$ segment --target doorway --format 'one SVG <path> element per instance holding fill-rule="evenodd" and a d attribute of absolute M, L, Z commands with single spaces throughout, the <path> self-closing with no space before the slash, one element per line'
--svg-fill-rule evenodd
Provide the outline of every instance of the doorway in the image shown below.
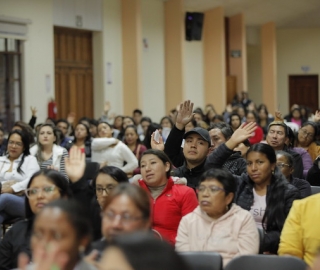
<path fill-rule="evenodd" d="M 319 109 L 318 100 L 318 75 L 289 75 L 289 101 L 290 109 L 293 104 L 296 104 L 308 107 L 312 113 Z"/>
<path fill-rule="evenodd" d="M 55 94 L 58 112 L 57 113 L 57 118 L 66 118 L 70 112 L 74 112 L 76 115 L 76 121 L 77 121 L 84 116 L 91 118 L 93 117 L 93 69 L 92 32 L 88 31 L 73 29 L 58 27 L 54 27 L 55 82 Z"/>

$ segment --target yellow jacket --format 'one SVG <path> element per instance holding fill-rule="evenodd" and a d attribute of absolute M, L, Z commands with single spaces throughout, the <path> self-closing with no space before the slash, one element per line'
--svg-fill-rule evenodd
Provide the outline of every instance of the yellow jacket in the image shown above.
<path fill-rule="evenodd" d="M 295 200 L 284 225 L 281 235 L 278 253 L 280 255 L 291 255 L 303 259 L 308 265 L 312 264 L 318 249 L 320 246 L 320 193 L 301 200 Z"/>

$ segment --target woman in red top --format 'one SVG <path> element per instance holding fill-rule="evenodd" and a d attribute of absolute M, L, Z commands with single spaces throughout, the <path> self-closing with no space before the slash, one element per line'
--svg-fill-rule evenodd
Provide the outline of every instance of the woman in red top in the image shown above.
<path fill-rule="evenodd" d="M 153 212 L 152 227 L 157 232 L 166 240 L 175 245 L 175 240 L 179 224 L 182 217 L 191 212 L 198 206 L 197 199 L 194 190 L 184 185 L 174 183 L 173 179 L 170 177 L 170 173 L 172 166 L 168 157 L 164 152 L 157 150 L 149 149 L 143 153 L 140 162 L 140 168 L 143 179 L 139 179 L 139 185 L 149 193 L 152 199 L 153 207 Z"/>
<path fill-rule="evenodd" d="M 264 135 L 263 130 L 260 126 L 256 125 L 256 130 L 254 131 L 253 136 L 248 139 L 251 145 L 258 143 L 260 143 L 263 139 Z M 246 123 L 256 122 L 257 124 L 258 120 L 258 117 L 254 111 L 248 111 L 246 114 Z"/>

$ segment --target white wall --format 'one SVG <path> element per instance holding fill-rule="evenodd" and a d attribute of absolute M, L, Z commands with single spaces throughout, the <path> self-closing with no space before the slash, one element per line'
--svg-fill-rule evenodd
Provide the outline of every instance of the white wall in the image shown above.
<path fill-rule="evenodd" d="M 204 74 L 203 51 L 203 41 L 185 41 L 184 44 L 184 80 L 185 80 L 184 84 L 185 88 L 184 95 L 185 99 L 189 99 L 195 103 L 195 107 L 199 107 L 204 108 L 205 104 L 210 103 L 214 103 L 214 101 L 208 101 L 204 102 Z"/>
<path fill-rule="evenodd" d="M 289 96 L 288 75 L 301 75 L 310 74 L 315 75 L 320 74 L 320 28 L 316 28 L 312 29 L 277 29 L 277 59 L 278 81 L 277 85 L 278 89 L 278 99 L 281 104 L 281 111 L 285 113 L 289 111 Z M 301 66 L 309 66 L 310 68 L 309 72 L 305 73 L 301 70 Z"/>
<path fill-rule="evenodd" d="M 94 59 L 94 116 L 97 118 L 102 114 L 104 102 L 107 100 L 110 101 L 111 105 L 110 113 L 123 114 L 122 63 L 122 42 L 121 19 L 121 1 L 117 0 L 103 0 L 103 13 L 102 32 L 96 32 L 93 37 Z M 111 64 L 110 78 L 111 80 L 108 84 L 108 76 L 107 63 Z"/>
<path fill-rule="evenodd" d="M 142 78 L 141 101 L 143 114 L 150 117 L 155 122 L 159 122 L 162 116 L 169 113 L 165 111 L 165 74 L 164 35 L 164 5 L 163 1 L 155 0 L 141 0 L 142 34 L 142 38 L 147 40 L 148 48 L 143 48 L 142 54 Z"/>
<path fill-rule="evenodd" d="M 54 96 L 54 51 L 52 13 L 52 0 L 28 0 L 30 1 L 20 0 L 10 1 L 4 0 L 0 0 L 0 13 L 3 15 L 32 20 L 32 23 L 28 25 L 28 39 L 24 42 L 23 47 L 22 72 L 23 77 L 22 90 L 22 95 L 23 99 L 22 104 L 23 109 L 22 112 L 23 120 L 27 121 L 31 118 L 30 106 L 36 106 L 38 110 L 38 118 L 37 123 L 43 122 L 47 116 L 47 103 L 50 98 Z M 50 76 L 49 86 L 50 90 L 46 90 L 46 75 Z"/>

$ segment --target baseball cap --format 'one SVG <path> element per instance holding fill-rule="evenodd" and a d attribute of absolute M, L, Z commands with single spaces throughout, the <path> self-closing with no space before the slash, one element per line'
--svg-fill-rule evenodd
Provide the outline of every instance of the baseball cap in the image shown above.
<path fill-rule="evenodd" d="M 183 137 L 184 139 L 191 134 L 195 133 L 201 136 L 205 141 L 209 143 L 209 147 L 211 145 L 211 141 L 210 136 L 208 131 L 200 127 L 196 127 L 185 133 Z"/>

